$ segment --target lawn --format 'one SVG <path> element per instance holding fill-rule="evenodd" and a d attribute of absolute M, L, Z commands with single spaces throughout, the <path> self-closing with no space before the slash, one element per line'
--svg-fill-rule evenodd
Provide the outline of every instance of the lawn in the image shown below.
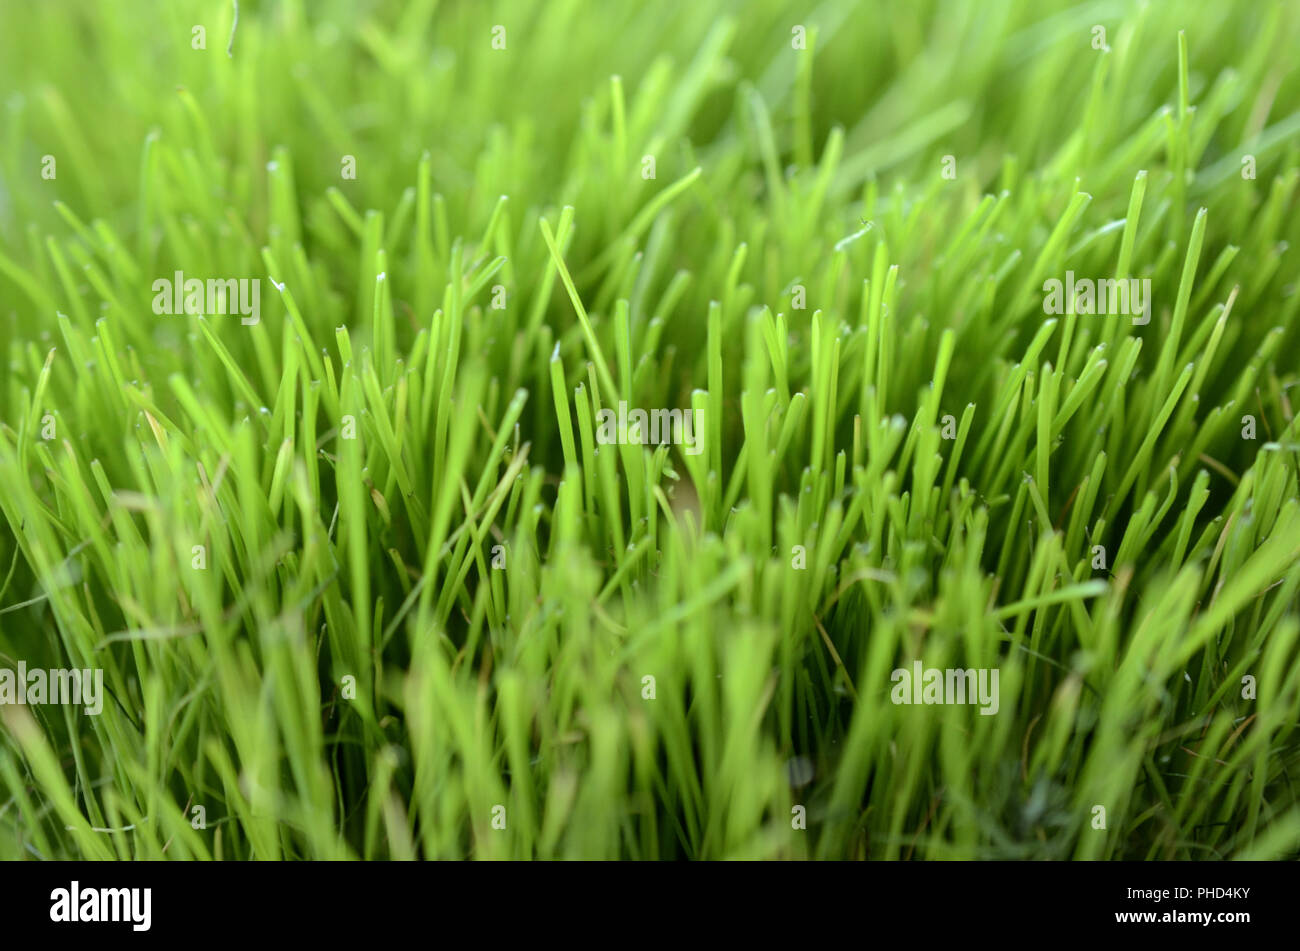
<path fill-rule="evenodd" d="M 1300 390 L 1300 199 L 1300 6 L 1278 0 L 1202 3 L 1036 0 L 707 0 L 651 4 L 622 0 L 142 0 L 130 3 L 49 0 L 0 6 L 0 859 L 1216 859 L 1300 857 Z"/>

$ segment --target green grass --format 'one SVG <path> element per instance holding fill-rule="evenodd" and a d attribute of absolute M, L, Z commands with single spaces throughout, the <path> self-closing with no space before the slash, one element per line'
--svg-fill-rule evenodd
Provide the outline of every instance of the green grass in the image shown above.
<path fill-rule="evenodd" d="M 0 706 L 0 858 L 1274 858 L 1300 855 L 1300 522 L 1296 254 L 1300 168 L 1300 11 L 1291 3 L 821 2 L 251 2 L 208 2 L 48 2 L 0 9 L 0 530 L 0 666 L 103 668 L 108 695 L 99 717 L 70 706 Z M 261 278 L 261 322 L 154 314 L 152 281 L 180 270 L 192 278 Z M 1000 710 L 891 703 L 891 670 L 923 665 L 1000 669 Z M 1066 274 L 1151 279 L 1152 319 L 1044 314 L 1044 282 Z M 701 449 L 597 444 L 597 413 L 618 405 L 702 410 Z"/>

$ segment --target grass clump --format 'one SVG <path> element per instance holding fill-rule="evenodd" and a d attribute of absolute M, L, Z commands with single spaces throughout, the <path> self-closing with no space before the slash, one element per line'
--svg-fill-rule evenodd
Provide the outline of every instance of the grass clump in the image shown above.
<path fill-rule="evenodd" d="M 1290 769 L 1300 766 L 1300 508 L 1295 265 L 1300 87 L 1291 65 L 1300 19 L 1287 3 L 1147 4 L 744 2 L 689 4 L 244 2 L 228 57 L 233 10 L 219 3 L 47 4 L 0 11 L 0 82 L 10 92 L 0 129 L 0 665 L 103 669 L 104 708 L 0 705 L 0 858 L 1294 858 L 1300 820 Z M 999 708 L 894 703 L 891 672 L 914 665 L 999 671 Z M 1149 280 L 1150 320 L 1044 311 L 1045 283 L 1069 272 L 1093 280 Z M 155 312 L 154 280 L 260 280 L 260 318 Z M 695 412 L 695 445 L 602 444 L 600 413 L 620 406 Z"/>

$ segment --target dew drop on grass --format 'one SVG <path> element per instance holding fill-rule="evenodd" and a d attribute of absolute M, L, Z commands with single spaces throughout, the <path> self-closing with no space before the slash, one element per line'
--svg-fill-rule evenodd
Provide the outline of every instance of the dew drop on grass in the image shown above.
<path fill-rule="evenodd" d="M 792 787 L 799 788 L 808 784 L 815 777 L 815 770 L 812 760 L 804 756 L 797 756 L 787 761 L 785 765 L 787 780 Z"/>

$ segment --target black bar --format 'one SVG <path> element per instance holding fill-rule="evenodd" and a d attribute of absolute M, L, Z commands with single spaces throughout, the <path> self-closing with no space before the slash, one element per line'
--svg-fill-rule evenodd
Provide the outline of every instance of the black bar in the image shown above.
<path fill-rule="evenodd" d="M 688 922 L 694 934 L 715 932 L 731 942 L 750 934 L 767 944 L 783 932 L 813 943 L 837 933 L 860 934 L 864 944 L 889 936 L 926 942 L 947 937 L 1056 940 L 1089 935 L 1139 935 L 1144 939 L 1183 941 L 1198 935 L 1220 942 L 1249 934 L 1285 933 L 1294 927 L 1300 869 L 1296 863 L 584 863 L 259 863 L 161 863 L 23 862 L 0 864 L 0 903 L 4 943 L 24 934 L 52 937 L 110 935 L 127 940 L 182 937 L 216 939 L 290 934 L 301 940 L 375 940 L 382 934 L 455 934 L 443 931 L 455 923 L 494 941 L 515 929 L 532 940 L 567 941 L 582 937 L 618 942 L 641 935 L 679 941 Z M 73 881 L 85 914 L 98 913 L 103 889 L 149 889 L 147 931 L 143 927 L 144 892 L 107 894 L 105 917 L 119 905 L 119 922 L 53 921 L 70 909 Z"/>

